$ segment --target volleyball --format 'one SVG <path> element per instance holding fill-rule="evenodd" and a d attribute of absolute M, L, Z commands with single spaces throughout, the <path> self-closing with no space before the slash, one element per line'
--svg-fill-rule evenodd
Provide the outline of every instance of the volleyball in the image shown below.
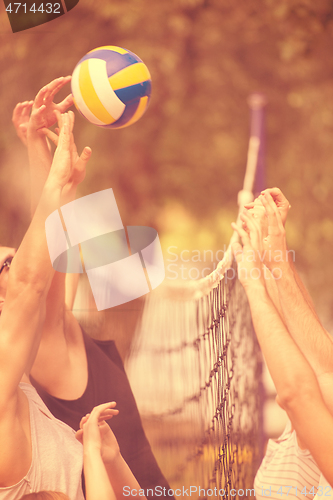
<path fill-rule="evenodd" d="M 151 77 L 148 69 L 141 59 L 135 54 L 126 49 L 115 46 L 103 46 L 88 52 L 77 64 L 72 75 L 71 86 L 74 103 L 79 112 L 90 122 L 101 127 L 118 129 L 129 126 L 139 120 L 146 110 L 149 103 L 151 92 Z"/>

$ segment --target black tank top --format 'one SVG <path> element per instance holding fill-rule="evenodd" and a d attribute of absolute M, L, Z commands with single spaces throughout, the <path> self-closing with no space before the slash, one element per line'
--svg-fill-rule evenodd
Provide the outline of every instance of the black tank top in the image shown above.
<path fill-rule="evenodd" d="M 91 411 L 93 407 L 106 402 L 116 401 L 119 414 L 108 422 L 117 439 L 121 453 L 141 487 L 146 492 L 147 488 L 153 489 L 154 497 L 149 493 L 150 498 L 163 498 L 162 490 L 166 492 L 165 497 L 170 499 L 175 498 L 166 494 L 169 487 L 158 466 L 148 441 L 145 435 L 136 403 L 126 375 L 122 361 L 114 341 L 101 341 L 93 339 L 83 332 L 88 364 L 88 381 L 86 389 L 82 396 L 75 400 L 65 400 L 54 397 L 47 393 L 36 380 L 30 377 L 31 382 L 46 405 L 54 416 L 67 424 L 75 430 L 79 430 L 79 424 L 82 417 Z"/>

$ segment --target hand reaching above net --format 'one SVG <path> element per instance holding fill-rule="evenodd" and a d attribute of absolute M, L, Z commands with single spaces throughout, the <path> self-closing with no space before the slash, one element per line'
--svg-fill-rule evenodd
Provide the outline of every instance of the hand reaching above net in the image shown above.
<path fill-rule="evenodd" d="M 70 93 L 64 100 L 57 104 L 53 101 L 56 94 L 71 80 L 71 76 L 66 77 L 61 77 L 54 80 L 42 88 L 37 94 L 32 106 L 31 117 L 29 121 L 29 129 L 32 129 L 36 131 L 44 127 L 48 128 L 54 125 L 57 121 L 56 111 L 63 114 L 73 103 L 73 99 Z"/>
<path fill-rule="evenodd" d="M 283 225 L 285 225 L 288 213 L 291 207 L 288 201 L 280 189 L 276 187 L 272 188 L 269 188 L 261 192 L 261 196 L 266 193 L 270 194 L 280 214 Z M 262 205 L 261 199 L 259 195 L 252 203 L 245 205 L 246 209 L 252 210 Z"/>
<path fill-rule="evenodd" d="M 86 165 L 91 155 L 91 149 L 86 147 L 80 157 L 78 156 L 73 135 L 74 117 L 74 113 L 70 111 L 67 113 L 61 114 L 56 111 L 60 133 L 57 146 L 51 167 L 47 183 L 52 182 L 58 185 L 62 191 L 62 203 L 67 202 L 69 192 L 76 189 L 77 185 L 84 180 Z"/>

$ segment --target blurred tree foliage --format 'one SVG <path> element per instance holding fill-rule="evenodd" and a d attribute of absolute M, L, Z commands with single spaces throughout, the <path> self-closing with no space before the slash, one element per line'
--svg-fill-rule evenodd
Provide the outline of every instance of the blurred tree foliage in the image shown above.
<path fill-rule="evenodd" d="M 2 100 L 0 151 L 0 202 L 1 214 L 0 239 L 3 244 L 18 244 L 28 221 L 26 157 L 11 125 L 11 114 L 16 102 L 33 98 L 41 86 L 58 76 L 71 74 L 78 60 L 92 48 L 109 44 L 123 46 L 138 54 L 150 69 L 153 81 L 153 97 L 147 113 L 139 122 L 127 129 L 112 131 L 94 127 L 77 115 L 76 135 L 79 148 L 89 144 L 94 151 L 86 180 L 81 195 L 113 186 L 125 225 L 152 225 L 160 230 L 164 243 L 186 248 L 220 248 L 229 241 L 230 223 L 235 217 L 237 193 L 242 186 L 246 159 L 249 127 L 248 95 L 254 91 L 264 92 L 268 99 L 266 123 L 266 160 L 268 185 L 280 186 L 292 204 L 288 229 L 290 247 L 296 250 L 296 263 L 306 276 L 311 290 L 326 321 L 333 321 L 333 268 L 331 261 L 333 242 L 333 206 L 330 202 L 333 191 L 332 157 L 333 153 L 333 0 L 170 0 L 166 1 L 128 0 L 80 0 L 79 4 L 66 15 L 43 26 L 15 34 L 4 28 L 1 34 L 0 73 Z M 6 15 L 3 7 L 1 13 L 2 26 L 7 26 Z"/>

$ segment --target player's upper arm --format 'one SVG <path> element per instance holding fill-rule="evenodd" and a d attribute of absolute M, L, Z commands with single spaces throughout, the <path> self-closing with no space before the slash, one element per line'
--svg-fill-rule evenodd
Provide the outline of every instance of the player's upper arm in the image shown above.
<path fill-rule="evenodd" d="M 284 401 L 284 406 L 299 438 L 310 451 L 320 470 L 332 487 L 333 485 L 333 456 L 332 452 L 333 446 L 333 417 L 324 402 L 320 392 L 312 393 L 310 391 L 299 395 L 294 401 Z"/>
<path fill-rule="evenodd" d="M 44 309 L 45 299 L 42 292 L 27 284 L 20 284 L 8 289 L 4 306 L 0 319 L 0 410 L 13 395 L 31 359 L 31 354 L 36 351 L 36 345 L 39 341 L 39 332 L 44 314 Z"/>

